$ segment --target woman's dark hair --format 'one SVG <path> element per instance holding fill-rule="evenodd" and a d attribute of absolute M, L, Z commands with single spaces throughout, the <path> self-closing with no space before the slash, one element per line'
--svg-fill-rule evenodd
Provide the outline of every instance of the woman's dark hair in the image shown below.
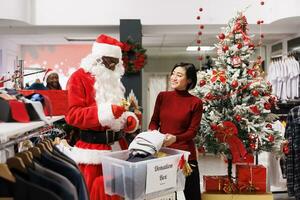
<path fill-rule="evenodd" d="M 189 90 L 193 89 L 196 85 L 197 81 L 197 71 L 198 71 L 194 65 L 195 64 L 190 63 L 186 63 L 182 62 L 181 63 L 175 64 L 171 72 L 171 75 L 175 69 L 175 68 L 180 67 L 184 68 L 186 72 L 186 77 L 191 80 L 191 83 L 188 84 L 186 89 Z"/>

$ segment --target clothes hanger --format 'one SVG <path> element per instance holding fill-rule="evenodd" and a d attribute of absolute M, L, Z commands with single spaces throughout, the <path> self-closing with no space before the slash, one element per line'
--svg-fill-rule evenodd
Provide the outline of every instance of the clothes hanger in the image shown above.
<path fill-rule="evenodd" d="M 39 148 L 41 152 L 46 152 L 44 151 L 48 152 L 47 148 L 46 150 L 46 145 L 44 143 L 40 142 L 41 143 L 35 144 L 37 145 L 35 146 Z"/>
<path fill-rule="evenodd" d="M 31 152 L 34 158 L 40 158 L 41 157 L 41 153 L 42 153 L 40 149 L 37 147 L 32 147 L 27 150 L 30 152 Z"/>
<path fill-rule="evenodd" d="M 28 150 L 27 152 L 23 151 L 25 152 L 16 153 L 15 156 L 21 158 L 26 167 L 31 166 L 32 166 L 32 158 L 30 156 Z M 32 154 L 31 155 L 32 157 Z"/>
<path fill-rule="evenodd" d="M 16 181 L 15 177 L 13 176 L 6 163 L 5 165 L 4 162 L 2 165 L 0 162 L 0 177 L 2 177 L 2 178 L 11 182 L 15 183 Z"/>
<path fill-rule="evenodd" d="M 25 165 L 20 157 L 12 157 L 8 159 L 7 160 L 6 162 L 8 166 L 11 169 L 15 169 L 21 172 L 26 173 L 27 173 L 27 170 Z"/>
<path fill-rule="evenodd" d="M 46 146 L 49 151 L 52 152 L 53 151 L 52 142 L 50 139 L 45 139 L 43 142 Z"/>

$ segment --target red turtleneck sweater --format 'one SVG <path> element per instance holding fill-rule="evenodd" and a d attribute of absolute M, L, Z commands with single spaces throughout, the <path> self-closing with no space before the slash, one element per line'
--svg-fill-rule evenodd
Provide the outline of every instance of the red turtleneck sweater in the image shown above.
<path fill-rule="evenodd" d="M 196 151 L 195 144 L 193 140 L 197 133 L 199 128 L 203 110 L 202 102 L 199 98 L 192 95 L 187 92 L 189 91 L 176 91 L 160 92 L 157 97 L 153 115 L 151 121 L 149 125 L 149 130 L 158 130 L 162 133 L 166 134 L 168 133 L 176 136 L 176 142 L 168 147 L 187 151 L 191 153 L 189 160 L 197 160 L 196 155 Z"/>

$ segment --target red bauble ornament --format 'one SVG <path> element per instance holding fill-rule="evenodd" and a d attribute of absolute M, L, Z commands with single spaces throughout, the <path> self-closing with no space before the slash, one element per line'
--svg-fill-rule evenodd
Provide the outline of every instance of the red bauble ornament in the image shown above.
<path fill-rule="evenodd" d="M 239 81 L 236 80 L 232 81 L 231 86 L 233 88 L 239 87 L 238 86 L 238 82 Z"/>
<path fill-rule="evenodd" d="M 261 0 L 260 5 L 264 5 L 264 1 L 262 1 Z"/>
<path fill-rule="evenodd" d="M 254 96 L 257 97 L 259 94 L 260 93 L 256 90 L 254 90 L 250 93 Z"/>
<path fill-rule="evenodd" d="M 213 97 L 214 96 L 210 93 L 208 93 L 205 97 L 206 99 L 211 100 Z"/>
<path fill-rule="evenodd" d="M 255 45 L 253 44 L 249 44 L 248 48 L 249 46 L 249 49 L 254 49 L 255 47 Z"/>
<path fill-rule="evenodd" d="M 204 29 L 204 25 L 200 25 L 199 27 L 200 29 Z"/>
<path fill-rule="evenodd" d="M 258 19 L 257 24 L 260 25 L 261 21 L 259 20 Z"/>
<path fill-rule="evenodd" d="M 266 110 L 270 110 L 272 106 L 271 105 L 270 103 L 264 103 L 264 107 Z"/>
<path fill-rule="evenodd" d="M 253 151 L 254 149 L 255 151 L 256 147 L 255 143 L 250 143 L 250 147 Z"/>
<path fill-rule="evenodd" d="M 268 137 L 269 142 L 272 142 L 270 143 L 274 142 L 275 139 L 273 135 L 271 133 Z"/>
<path fill-rule="evenodd" d="M 288 146 L 284 146 L 283 148 L 283 152 L 284 154 L 288 154 L 289 153 L 289 149 Z"/>
<path fill-rule="evenodd" d="M 196 44 L 200 44 L 201 42 L 202 41 L 198 39 L 196 42 L 198 43 Z"/>
<path fill-rule="evenodd" d="M 271 124 L 267 124 L 266 127 L 270 129 L 272 129 L 272 125 Z"/>
<path fill-rule="evenodd" d="M 256 105 L 252 105 L 254 106 L 250 106 L 250 110 L 251 110 L 253 114 L 258 115 L 260 114 L 260 111 Z"/>
<path fill-rule="evenodd" d="M 203 34 L 202 33 L 200 30 L 198 33 L 199 36 Z"/>
<path fill-rule="evenodd" d="M 240 122 L 241 120 L 241 116 L 240 115 L 236 115 L 235 117 L 236 121 Z"/>
<path fill-rule="evenodd" d="M 264 20 L 261 20 L 260 23 L 263 24 L 264 22 Z"/>
<path fill-rule="evenodd" d="M 222 47 L 223 52 L 225 52 L 230 48 L 226 45 Z"/>
<path fill-rule="evenodd" d="M 253 141 L 251 142 L 256 141 L 256 137 L 257 138 L 255 134 L 251 133 L 249 133 L 248 137 L 250 141 Z"/>
<path fill-rule="evenodd" d="M 261 34 L 260 37 L 263 38 L 264 38 L 264 34 Z"/>
<path fill-rule="evenodd" d="M 197 59 L 197 60 L 202 61 L 203 59 L 203 57 L 202 56 L 198 56 Z"/>
<path fill-rule="evenodd" d="M 198 17 L 195 19 L 200 20 L 200 16 L 196 16 Z"/>
<path fill-rule="evenodd" d="M 275 102 L 275 98 L 274 97 L 270 97 L 268 100 L 270 104 L 274 104 Z"/>
<path fill-rule="evenodd" d="M 206 81 L 204 80 L 200 80 L 199 84 L 201 87 L 205 85 L 206 83 Z"/>
<path fill-rule="evenodd" d="M 202 12 L 203 10 L 203 8 L 199 8 L 199 11 Z"/>
<path fill-rule="evenodd" d="M 237 43 L 237 48 L 240 49 L 244 46 L 240 43 L 238 45 Z"/>
<path fill-rule="evenodd" d="M 201 47 L 199 47 L 198 46 L 197 51 L 201 51 Z"/>
<path fill-rule="evenodd" d="M 225 38 L 225 37 L 224 33 L 220 33 L 222 34 L 218 34 L 220 35 L 218 36 L 220 40 L 226 39 Z"/>

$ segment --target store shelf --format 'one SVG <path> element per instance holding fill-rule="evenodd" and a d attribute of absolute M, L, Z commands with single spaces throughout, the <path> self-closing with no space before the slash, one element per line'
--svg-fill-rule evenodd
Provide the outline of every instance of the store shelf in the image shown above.
<path fill-rule="evenodd" d="M 202 200 L 273 200 L 273 195 L 270 193 L 258 194 L 260 193 L 248 194 L 219 194 L 203 193 L 202 196 Z"/>
<path fill-rule="evenodd" d="M 46 125 L 46 122 L 42 121 L 34 121 L 36 122 L 23 123 L 11 122 L 5 123 L 0 123 L 0 143 L 12 138 L 17 137 L 25 133 L 26 132 L 42 127 Z M 52 123 L 59 120 L 64 118 L 64 116 L 53 116 L 48 118 L 51 124 Z"/>

